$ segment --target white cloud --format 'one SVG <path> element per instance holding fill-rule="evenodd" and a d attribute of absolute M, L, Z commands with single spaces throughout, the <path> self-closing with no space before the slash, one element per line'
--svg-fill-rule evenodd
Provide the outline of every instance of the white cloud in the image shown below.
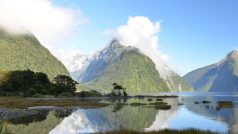
<path fill-rule="evenodd" d="M 139 48 L 142 52 L 153 60 L 156 65 L 157 70 L 159 71 L 162 77 L 166 79 L 166 76 L 170 75 L 171 71 L 170 67 L 167 66 L 168 60 L 168 56 L 160 51 L 159 48 L 159 40 L 158 35 L 157 35 L 160 30 L 160 22 L 152 22 L 149 18 L 142 16 L 138 16 L 134 17 L 129 17 L 127 24 L 125 25 L 120 26 L 113 32 L 115 37 L 120 41 L 122 45 L 129 46 L 133 46 Z M 107 30 L 105 33 L 111 32 L 111 30 Z"/>
<path fill-rule="evenodd" d="M 57 49 L 57 51 L 53 51 L 53 52 L 63 63 L 70 72 L 73 72 L 78 71 L 83 68 L 86 63 L 87 65 L 87 63 L 89 59 L 92 54 L 85 54 L 78 49 L 69 48 L 67 49 Z"/>
<path fill-rule="evenodd" d="M 54 4 L 49 0 L 0 0 L 0 25 L 7 28 L 13 32 L 20 33 L 25 33 L 28 31 L 32 32 L 41 42 L 45 46 L 48 48 L 53 44 L 59 39 L 63 37 L 69 33 L 77 26 L 83 24 L 88 20 L 82 16 L 77 8 L 75 9 L 58 6 Z"/>

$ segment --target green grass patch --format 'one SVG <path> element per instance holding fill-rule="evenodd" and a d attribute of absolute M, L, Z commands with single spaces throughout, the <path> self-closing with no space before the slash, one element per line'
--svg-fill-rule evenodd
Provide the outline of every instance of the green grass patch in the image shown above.
<path fill-rule="evenodd" d="M 52 98 L 48 99 L 44 98 L 40 99 L 41 98 L 30 98 L 12 97 L 1 97 L 0 100 L 0 107 L 3 108 L 25 108 L 39 106 L 51 106 L 68 107 L 73 107 L 90 108 L 99 108 L 109 106 L 109 105 L 110 104 L 98 102 L 101 100 L 87 100 L 87 101 L 79 99 L 71 98 L 66 99 L 60 98 Z"/>

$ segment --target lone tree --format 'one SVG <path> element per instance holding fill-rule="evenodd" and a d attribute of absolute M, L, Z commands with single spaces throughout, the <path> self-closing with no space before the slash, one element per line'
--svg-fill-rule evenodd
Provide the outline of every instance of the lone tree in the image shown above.
<path fill-rule="evenodd" d="M 122 93 L 124 97 L 127 97 L 127 94 L 125 90 L 127 89 L 125 88 L 120 85 L 116 83 L 113 83 L 112 86 L 113 86 L 112 95 L 115 96 L 122 96 Z"/>
<path fill-rule="evenodd" d="M 71 92 L 69 93 L 75 94 L 76 88 L 76 84 L 78 84 L 78 82 L 74 81 L 71 77 L 64 75 L 59 75 L 55 77 L 54 80 L 57 90 L 58 93 L 67 92 Z"/>

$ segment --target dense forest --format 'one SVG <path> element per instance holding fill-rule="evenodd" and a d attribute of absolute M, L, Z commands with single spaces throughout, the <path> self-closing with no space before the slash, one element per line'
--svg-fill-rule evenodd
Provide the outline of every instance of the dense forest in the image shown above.
<path fill-rule="evenodd" d="M 23 96 L 25 97 L 37 95 L 52 95 L 57 96 L 61 94 L 75 95 L 76 87 L 77 82 L 72 79 L 71 77 L 64 75 L 59 75 L 55 77 L 51 82 L 48 77 L 45 73 L 39 72 L 34 72 L 30 70 L 26 70 L 22 71 L 16 70 L 18 71 L 7 71 L 9 72 L 4 71 L 0 71 L 0 95 L 5 96 L 5 95 L 10 96 Z"/>

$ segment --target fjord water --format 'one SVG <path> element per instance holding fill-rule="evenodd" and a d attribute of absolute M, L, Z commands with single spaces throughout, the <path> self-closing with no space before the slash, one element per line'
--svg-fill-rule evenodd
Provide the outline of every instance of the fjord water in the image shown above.
<path fill-rule="evenodd" d="M 209 130 L 224 133 L 232 132 L 233 133 L 238 133 L 238 94 L 220 93 L 179 93 L 179 97 L 167 98 L 163 98 L 163 101 L 166 102 L 172 106 L 170 110 L 159 110 L 149 105 L 128 105 L 134 102 L 138 102 L 142 104 L 155 102 L 157 98 L 146 98 L 140 99 L 136 98 L 116 100 L 105 99 L 99 101 L 109 103 L 111 104 L 109 106 L 101 108 L 94 108 L 84 109 L 75 107 L 70 109 L 57 108 L 51 107 L 36 107 L 30 109 L 41 110 L 40 114 L 19 119 L 17 118 L 8 120 L 7 122 L 9 129 L 16 133 L 39 133 L 62 134 L 68 133 L 72 134 L 83 133 L 89 133 L 110 131 L 122 129 L 141 131 L 148 131 L 159 130 L 167 128 L 176 129 L 181 129 L 194 128 L 202 130 Z M 233 105 L 232 107 L 225 107 L 217 108 L 217 101 L 232 101 Z M 204 101 L 212 101 L 210 102 L 202 102 Z"/>

